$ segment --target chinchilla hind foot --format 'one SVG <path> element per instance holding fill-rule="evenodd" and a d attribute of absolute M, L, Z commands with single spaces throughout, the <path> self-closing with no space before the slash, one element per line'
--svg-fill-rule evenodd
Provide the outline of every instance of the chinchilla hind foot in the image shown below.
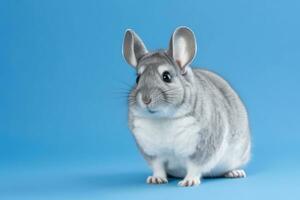
<path fill-rule="evenodd" d="M 241 169 L 236 169 L 238 170 L 233 170 L 228 172 L 224 174 L 224 177 L 229 178 L 245 178 L 246 176 L 246 175 L 245 171 Z"/>

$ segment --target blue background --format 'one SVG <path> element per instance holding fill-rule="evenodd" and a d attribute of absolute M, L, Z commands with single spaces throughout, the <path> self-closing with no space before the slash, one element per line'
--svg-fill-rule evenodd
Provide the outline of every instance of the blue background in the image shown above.
<path fill-rule="evenodd" d="M 177 199 L 197 198 L 206 199 L 255 199 L 259 198 L 276 199 L 299 199 L 300 157 L 299 95 L 300 75 L 300 2 L 295 0 L 209 1 L 120 1 L 112 0 L 108 1 L 92 0 L 87 1 L 31 0 L 2 0 L 0 4 L 0 180 L 0 199 L 164 199 L 168 198 Z M 150 186 L 144 183 L 150 171 L 137 149 L 127 126 L 127 117 L 126 92 L 135 81 L 135 71 L 127 65 L 122 57 L 121 50 L 124 31 L 128 28 L 133 28 L 143 39 L 149 49 L 165 48 L 174 29 L 182 24 L 192 28 L 197 36 L 198 53 L 193 66 L 203 66 L 217 72 L 227 79 L 239 93 L 248 108 L 253 136 L 253 158 L 247 169 L 248 175 L 247 179 L 205 179 L 200 187 L 190 188 L 180 188 L 176 186 L 178 180 L 171 180 L 168 185 Z"/>

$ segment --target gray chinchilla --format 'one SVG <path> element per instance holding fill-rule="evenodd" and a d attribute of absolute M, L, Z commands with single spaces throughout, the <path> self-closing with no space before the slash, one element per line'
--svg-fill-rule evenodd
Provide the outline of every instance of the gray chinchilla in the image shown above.
<path fill-rule="evenodd" d="M 179 186 L 191 186 L 200 184 L 201 177 L 212 177 L 221 176 L 233 178 L 247 176 L 242 168 L 250 159 L 251 142 L 247 112 L 238 95 L 224 79 L 212 72 L 202 69 L 192 69 L 190 65 L 196 53 L 196 43 L 194 34 L 188 27 L 179 27 L 174 32 L 170 41 L 169 48 L 165 51 L 148 52 L 142 41 L 134 31 L 126 30 L 123 47 L 123 54 L 127 62 L 136 69 L 137 75 L 136 83 L 129 96 L 129 126 L 140 150 L 153 171 L 153 175 L 147 178 L 147 183 L 156 184 L 167 183 L 167 175 L 184 178 L 179 182 Z"/>

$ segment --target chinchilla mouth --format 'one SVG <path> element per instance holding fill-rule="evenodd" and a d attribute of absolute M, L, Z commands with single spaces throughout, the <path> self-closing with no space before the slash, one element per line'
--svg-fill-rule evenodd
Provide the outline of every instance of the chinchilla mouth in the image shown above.
<path fill-rule="evenodd" d="M 149 109 L 148 107 L 147 110 L 147 111 L 152 114 L 157 112 L 157 111 Z"/>

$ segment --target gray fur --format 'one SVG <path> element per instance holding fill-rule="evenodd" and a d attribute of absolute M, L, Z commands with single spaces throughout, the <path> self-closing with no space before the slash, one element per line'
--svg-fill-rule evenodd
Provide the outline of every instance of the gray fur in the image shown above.
<path fill-rule="evenodd" d="M 187 35 L 188 41 L 186 48 L 190 47 L 194 40 L 189 29 L 183 28 L 179 28 L 174 33 L 171 40 L 169 50 L 150 53 L 145 51 L 146 48 L 142 47 L 142 52 L 135 52 L 140 58 L 135 58 L 137 72 L 140 77 L 138 84 L 133 87 L 129 97 L 129 126 L 133 133 L 138 132 L 138 129 L 134 126 L 135 120 L 143 118 L 157 120 L 157 124 L 161 120 L 176 120 L 179 122 L 191 116 L 196 121 L 188 126 L 198 127 L 198 138 L 197 145 L 193 152 L 187 158 L 196 165 L 203 166 L 215 159 L 220 153 L 221 146 L 225 143 L 227 144 L 224 156 L 229 156 L 225 153 L 232 152 L 231 156 L 236 162 L 218 174 L 222 174 L 240 167 L 246 164 L 250 158 L 251 141 L 247 113 L 245 107 L 237 94 L 226 81 L 214 73 L 203 69 L 192 69 L 189 65 L 193 58 L 196 51 L 196 45 L 192 45 L 191 49 L 187 49 L 188 55 L 182 56 L 183 61 L 175 60 L 174 55 L 174 43 L 177 49 L 181 46 L 175 42 L 177 32 L 180 32 L 180 37 Z M 172 83 L 166 83 L 162 80 L 162 76 L 158 70 L 160 66 L 165 66 L 172 76 Z M 138 94 L 146 95 L 153 100 L 146 108 L 141 106 L 138 100 Z M 149 155 L 143 150 L 143 146 L 136 140 L 141 151 L 145 158 L 149 161 L 159 155 Z M 128 63 L 132 65 L 135 61 L 132 61 L 133 55 L 124 55 Z M 134 52 L 127 43 L 127 52 Z M 140 39 L 131 39 L 130 42 L 135 41 L 142 43 Z M 138 36 L 131 31 L 131 37 Z M 209 175 L 211 171 L 207 171 L 203 175 Z M 144 68 L 142 74 L 138 71 Z M 189 127 L 185 127 L 184 130 L 188 131 Z M 135 45 L 131 43 L 131 48 Z M 168 173 L 172 171 L 166 169 Z"/>

